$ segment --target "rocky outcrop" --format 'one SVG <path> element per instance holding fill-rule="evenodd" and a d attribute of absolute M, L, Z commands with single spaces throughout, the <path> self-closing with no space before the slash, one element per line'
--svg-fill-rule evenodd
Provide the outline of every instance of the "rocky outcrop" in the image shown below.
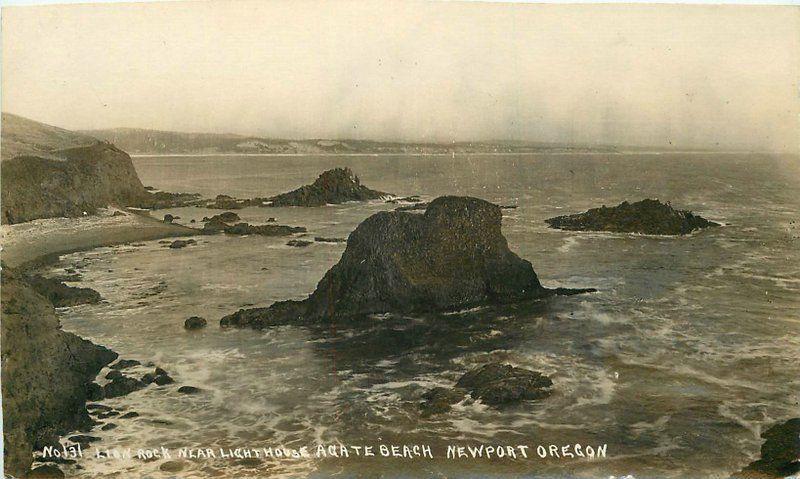
<path fill-rule="evenodd" d="M 759 458 L 731 477 L 741 479 L 753 479 L 782 478 L 797 475 L 800 471 L 800 418 L 796 418 L 774 425 L 760 435 L 765 441 L 761 446 Z"/>
<path fill-rule="evenodd" d="M 677 210 L 668 205 L 652 199 L 646 199 L 635 203 L 622 202 L 619 206 L 595 208 L 582 213 L 556 217 L 545 220 L 550 227 L 559 229 L 577 231 L 603 231 L 660 235 L 685 235 L 695 230 L 720 225 L 684 210 Z"/>
<path fill-rule="evenodd" d="M 51 304 L 31 287 L 20 274 L 3 267 L 2 276 L 2 378 L 4 458 L 6 473 L 22 477 L 30 468 L 34 450 L 55 443 L 60 435 L 73 430 L 85 428 L 92 424 L 85 406 L 90 383 L 104 366 L 116 359 L 116 353 L 62 330 Z"/>
<path fill-rule="evenodd" d="M 232 223 L 241 219 L 238 214 L 234 212 L 227 211 L 213 216 L 209 218 L 210 217 L 205 217 L 201 220 L 204 222 L 215 221 L 219 221 L 225 223 Z"/>
<path fill-rule="evenodd" d="M 469 394 L 473 398 L 493 407 L 499 407 L 520 402 L 526 400 L 538 400 L 548 397 L 552 391 L 552 380 L 539 372 L 500 363 L 490 363 L 467 372 L 461 377 L 453 388 L 436 387 L 423 395 L 424 402 L 419 405 L 423 417 L 448 412 L 454 404 L 460 402 Z"/>
<path fill-rule="evenodd" d="M 56 307 L 67 307 L 82 304 L 87 304 L 98 303 L 102 299 L 100 294 L 95 290 L 88 288 L 71 287 L 63 283 L 57 279 L 47 278 L 40 275 L 31 275 L 26 278 L 28 284 L 34 288 L 36 292 L 43 296 Z"/>
<path fill-rule="evenodd" d="M 546 289 L 541 285 L 530 262 L 520 258 L 510 250 L 501 230 L 501 209 L 496 205 L 476 198 L 447 196 L 435 199 L 423 214 L 403 212 L 380 212 L 366 219 L 349 235 L 346 248 L 339 262 L 326 273 L 313 293 L 306 300 L 278 302 L 267 308 L 241 310 L 222 319 L 220 325 L 260 327 L 289 322 L 310 322 L 388 312 L 402 313 L 447 311 L 482 304 L 498 304 L 538 299 L 557 294 L 572 294 L 591 290 Z"/>
<path fill-rule="evenodd" d="M 146 200 L 149 194 L 142 185 L 128 155 L 111 144 L 88 137 L 7 114 L 3 114 L 2 143 L 2 222 L 8 224 L 52 217 L 75 217 L 93 213 L 99 208 L 110 206 L 135 206 Z"/>
<path fill-rule="evenodd" d="M 310 207 L 323 206 L 327 204 L 338 204 L 353 201 L 364 201 L 383 198 L 389 194 L 373 190 L 361 185 L 359 178 L 348 168 L 336 168 L 322 173 L 313 184 L 303 186 L 295 190 L 269 198 L 270 206 L 299 206 Z"/>

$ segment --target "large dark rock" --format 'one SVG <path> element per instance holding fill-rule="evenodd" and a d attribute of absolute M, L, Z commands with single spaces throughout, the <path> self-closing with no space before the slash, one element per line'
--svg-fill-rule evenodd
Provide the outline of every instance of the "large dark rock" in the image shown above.
<path fill-rule="evenodd" d="M 85 406 L 91 388 L 89 385 L 103 367 L 118 358 L 116 353 L 62 330 L 52 304 L 34 290 L 22 276 L 5 266 L 2 271 L 2 322 L 2 362 L 3 433 L 5 473 L 20 477 L 29 471 L 34 451 L 55 442 L 56 438 L 68 432 L 89 427 L 92 423 Z"/>
<path fill-rule="evenodd" d="M 760 435 L 765 441 L 761 447 L 761 457 L 747 466 L 731 477 L 738 478 L 757 479 L 768 478 L 782 478 L 795 475 L 800 471 L 800 418 L 794 418 L 778 424 L 774 425 Z"/>
<path fill-rule="evenodd" d="M 646 199 L 635 203 L 623 202 L 615 207 L 607 207 L 595 208 L 582 213 L 556 217 L 545 220 L 550 227 L 564 230 L 583 231 L 603 231 L 660 235 L 685 235 L 697 229 L 719 226 L 719 224 L 709 221 L 688 211 L 675 209 L 668 205 L 652 199 Z"/>
<path fill-rule="evenodd" d="M 362 185 L 358 177 L 348 168 L 337 168 L 323 172 L 313 184 L 303 186 L 295 190 L 269 198 L 270 206 L 299 206 L 310 207 L 323 206 L 327 204 L 338 204 L 353 201 L 364 201 L 383 198 L 389 194 L 370 189 Z"/>
<path fill-rule="evenodd" d="M 27 282 L 40 294 L 46 298 L 56 307 L 66 307 L 84 304 L 91 304 L 100 302 L 102 299 L 100 294 L 96 291 L 89 288 L 71 287 L 55 279 L 47 278 L 40 275 L 32 275 L 27 278 Z"/>
<path fill-rule="evenodd" d="M 400 212 L 380 212 L 366 219 L 349 235 L 346 248 L 339 262 L 326 273 L 315 290 L 306 300 L 278 302 L 267 308 L 241 310 L 222 319 L 220 325 L 260 327 L 289 322 L 316 322 L 329 318 L 362 316 L 374 313 L 393 312 L 404 313 L 445 311 L 480 304 L 496 304 L 538 299 L 557 294 L 571 294 L 590 290 L 550 290 L 541 285 L 530 262 L 520 258 L 510 250 L 501 230 L 501 212 L 498 206 L 477 198 L 448 196 L 435 199 L 423 214 Z"/>

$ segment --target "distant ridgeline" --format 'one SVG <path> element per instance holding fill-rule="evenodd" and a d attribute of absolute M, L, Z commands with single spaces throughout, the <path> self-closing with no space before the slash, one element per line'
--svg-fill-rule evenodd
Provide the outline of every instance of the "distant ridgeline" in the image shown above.
<path fill-rule="evenodd" d="M 114 144 L 131 154 L 212 154 L 216 153 L 261 154 L 446 154 L 453 153 L 518 153 L 552 151 L 589 151 L 591 148 L 558 144 L 509 141 L 485 142 L 421 143 L 386 142 L 363 140 L 339 140 L 317 139 L 295 140 L 264 138 L 231 134 L 189 133 L 127 128 L 114 129 L 82 131 L 82 133 Z M 592 146 L 591 151 L 616 151 L 614 147 Z"/>
<path fill-rule="evenodd" d="M 86 135 L 46 125 L 11 114 L 2 113 L 2 199 L 2 223 L 7 224 L 23 222 L 39 218 L 80 216 L 110 205 L 133 206 L 145 204 L 150 196 L 139 179 L 128 154 L 111 144 Z"/>

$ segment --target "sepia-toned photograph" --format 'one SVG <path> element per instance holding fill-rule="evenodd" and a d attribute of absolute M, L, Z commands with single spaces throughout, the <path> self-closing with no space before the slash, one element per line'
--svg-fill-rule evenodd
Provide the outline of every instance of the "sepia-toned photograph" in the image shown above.
<path fill-rule="evenodd" d="M 800 5 L 555 4 L 420 0 L 354 1 L 207 0 L 2 6 L 0 217 L 3 477 L 92 479 L 419 478 L 777 479 L 800 475 Z"/>

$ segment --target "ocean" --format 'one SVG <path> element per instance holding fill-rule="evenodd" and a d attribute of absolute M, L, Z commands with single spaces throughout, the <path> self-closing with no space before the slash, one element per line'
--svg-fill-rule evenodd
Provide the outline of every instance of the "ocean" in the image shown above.
<path fill-rule="evenodd" d="M 75 267 L 84 275 L 79 285 L 97 289 L 106 301 L 59 310 L 64 329 L 116 350 L 123 358 L 150 361 L 168 371 L 179 384 L 202 388 L 199 394 L 183 395 L 174 386 L 152 387 L 102 403 L 140 415 L 130 419 L 107 418 L 118 427 L 90 433 L 100 438 L 68 472 L 68 477 L 521 477 L 727 477 L 757 455 L 762 431 L 775 422 L 800 415 L 800 255 L 798 226 L 800 173 L 797 158 L 760 154 L 641 153 L 418 156 L 256 156 L 134 157 L 142 183 L 167 191 L 241 197 L 269 196 L 312 182 L 324 169 L 349 165 L 368 187 L 402 196 L 470 195 L 517 208 L 504 210 L 503 231 L 513 252 L 530 261 L 545 287 L 597 287 L 598 293 L 556 298 L 522 308 L 477 308 L 434 318 L 378 316 L 367 326 L 332 325 L 326 333 L 288 325 L 261 331 L 218 328 L 218 319 L 238 309 L 305 297 L 344 251 L 344 243 L 315 243 L 303 249 L 286 246 L 287 238 L 202 236 L 197 245 L 173 251 L 157 241 L 68 254 L 52 267 L 53 274 Z M 448 413 L 424 419 L 418 412 L 422 394 L 433 386 L 451 386 L 466 370 L 489 361 L 500 361 L 548 373 L 555 384 L 552 397 L 500 410 L 467 399 Z M 545 218 L 652 197 L 724 224 L 681 237 L 559 231 L 547 228 Z M 397 206 L 378 201 L 311 208 L 247 208 L 236 212 L 246 221 L 259 225 L 274 216 L 278 224 L 306 226 L 309 236 L 344 237 L 369 215 Z M 528 447 L 529 458 L 447 458 L 448 446 Z M 605 457 L 541 457 L 536 450 L 577 445 L 606 448 Z M 375 447 L 375 456 L 316 457 L 317 445 Z M 428 446 L 434 457 L 384 457 L 379 446 Z M 177 208 L 153 213 L 178 215 L 182 224 L 221 212 L 202 208 Z M 261 459 L 247 458 L 243 450 L 300 450 L 305 446 L 311 454 Z M 171 458 L 138 459 L 137 450 L 164 447 L 173 452 Z M 194 314 L 210 320 L 207 329 L 185 332 L 182 322 Z M 93 451 L 131 448 L 132 458 L 97 458 Z M 216 457 L 176 457 L 181 450 L 211 449 Z M 239 457 L 220 454 L 240 447 Z"/>

